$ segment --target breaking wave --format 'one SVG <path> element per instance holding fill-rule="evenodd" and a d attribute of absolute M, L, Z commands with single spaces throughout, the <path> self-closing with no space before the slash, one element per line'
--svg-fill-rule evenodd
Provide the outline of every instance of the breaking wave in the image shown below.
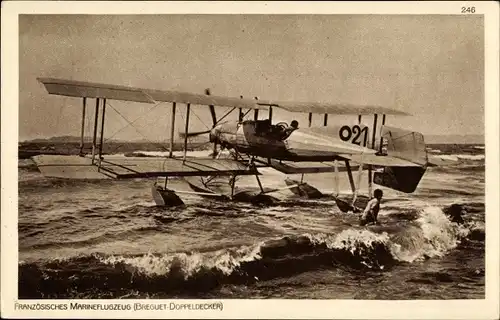
<path fill-rule="evenodd" d="M 407 225 L 389 233 L 382 228 L 363 228 L 355 226 L 335 234 L 314 233 L 283 237 L 264 241 L 254 244 L 206 252 L 149 253 L 138 255 L 106 255 L 98 253 L 87 255 L 41 262 L 21 263 L 19 267 L 19 298 L 52 298 L 75 297 L 75 291 L 80 295 L 91 294 L 95 291 L 108 294 L 110 298 L 116 298 L 126 292 L 133 291 L 174 294 L 185 292 L 206 292 L 225 284 L 250 284 L 260 281 L 292 276 L 296 274 L 321 268 L 346 268 L 352 270 L 371 270 L 377 272 L 383 272 L 401 263 L 411 263 L 415 261 L 442 256 L 459 245 L 463 239 L 471 235 L 477 240 L 482 232 L 484 241 L 484 229 L 476 224 L 460 225 L 450 222 L 440 208 L 428 207 L 420 212 L 419 217 Z"/>
<path fill-rule="evenodd" d="M 458 161 L 460 160 L 479 161 L 484 161 L 486 155 L 482 154 L 473 155 L 469 154 L 451 154 L 449 155 L 435 155 L 435 157 L 440 158 L 444 160 Z"/>

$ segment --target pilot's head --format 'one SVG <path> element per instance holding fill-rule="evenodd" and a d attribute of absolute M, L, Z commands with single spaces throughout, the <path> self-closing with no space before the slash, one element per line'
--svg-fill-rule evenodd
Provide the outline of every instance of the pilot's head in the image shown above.
<path fill-rule="evenodd" d="M 297 129 L 299 124 L 298 125 L 298 121 L 294 120 L 291 122 L 291 127 L 294 127 L 292 128 Z"/>

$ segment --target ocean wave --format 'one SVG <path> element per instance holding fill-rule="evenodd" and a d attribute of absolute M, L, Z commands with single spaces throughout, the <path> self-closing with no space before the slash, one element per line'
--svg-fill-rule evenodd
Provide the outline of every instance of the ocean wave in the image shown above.
<path fill-rule="evenodd" d="M 426 148 L 426 150 L 430 153 L 442 153 L 442 151 L 438 149 Z"/>
<path fill-rule="evenodd" d="M 464 174 L 481 172 L 485 173 L 485 165 L 484 161 L 472 161 L 465 163 L 458 163 L 451 166 L 442 166 L 432 167 L 428 169 L 431 171 L 441 173 Z"/>
<path fill-rule="evenodd" d="M 459 161 L 460 160 L 479 161 L 484 161 L 486 155 L 482 154 L 473 155 L 469 154 L 450 154 L 448 155 L 435 155 L 435 157 L 440 158 L 443 160 Z"/>
<path fill-rule="evenodd" d="M 435 257 L 440 257 L 449 251 L 457 247 L 461 240 L 469 234 L 470 230 L 465 226 L 454 223 L 448 219 L 440 208 L 434 207 L 429 207 L 422 210 L 420 216 L 416 220 L 416 228 L 408 228 L 403 236 L 401 234 L 392 239 L 391 248 L 391 252 L 397 260 L 401 261 L 410 262 Z"/>
<path fill-rule="evenodd" d="M 173 292 L 204 292 L 209 291 L 223 284 L 251 284 L 259 281 L 292 276 L 296 274 L 321 268 L 339 268 L 355 270 L 366 269 L 380 272 L 384 272 L 399 263 L 409 263 L 429 258 L 442 256 L 459 245 L 461 240 L 470 234 L 474 234 L 474 239 L 481 238 L 481 228 L 455 224 L 448 220 L 441 209 L 434 207 L 429 207 L 422 210 L 418 218 L 393 232 L 384 232 L 384 226 L 376 226 L 367 228 L 354 226 L 335 234 L 314 233 L 290 236 L 262 241 L 258 243 L 203 252 L 153 253 L 135 255 L 106 255 L 97 253 L 65 259 L 20 263 L 20 275 L 19 294 L 21 298 L 40 298 L 43 291 L 45 297 L 75 297 L 75 291 L 79 294 L 93 290 L 108 293 L 117 288 L 135 291 L 172 293 Z M 118 294 L 109 296 L 115 298 Z M 477 230 L 471 233 L 471 229 Z"/>
<path fill-rule="evenodd" d="M 105 243 L 114 240 L 118 240 L 126 238 L 130 238 L 138 235 L 139 234 L 143 235 L 149 233 L 163 232 L 163 226 L 159 225 L 145 225 L 141 226 L 139 225 L 120 232 L 113 231 L 93 234 L 83 237 L 77 239 L 62 241 L 60 239 L 54 240 L 36 239 L 35 243 L 32 238 L 36 235 L 48 232 L 45 230 L 39 230 L 31 234 L 27 234 L 21 237 L 20 240 L 31 240 L 32 244 L 22 244 L 23 249 L 36 249 L 59 248 L 65 247 L 76 248 L 81 248 L 101 243 Z M 64 233 L 72 236 L 80 230 L 73 226 L 71 228 L 67 227 L 64 229 Z M 100 215 L 96 216 L 100 218 Z"/>

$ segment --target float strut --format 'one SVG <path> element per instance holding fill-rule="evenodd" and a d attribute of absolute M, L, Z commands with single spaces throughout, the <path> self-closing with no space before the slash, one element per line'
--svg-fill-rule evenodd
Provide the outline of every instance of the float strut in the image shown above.
<path fill-rule="evenodd" d="M 356 190 L 354 181 L 350 164 L 348 160 L 345 160 L 345 163 L 349 179 L 350 185 L 353 193 L 354 195 L 355 190 Z"/>
<path fill-rule="evenodd" d="M 256 179 L 258 183 L 259 187 L 261 191 L 261 193 L 264 193 L 264 190 L 260 180 L 257 174 L 255 174 Z"/>
<path fill-rule="evenodd" d="M 235 184 L 236 180 L 236 176 L 232 175 L 234 176 L 231 176 L 230 184 L 231 188 L 231 199 L 233 199 L 234 195 Z"/>

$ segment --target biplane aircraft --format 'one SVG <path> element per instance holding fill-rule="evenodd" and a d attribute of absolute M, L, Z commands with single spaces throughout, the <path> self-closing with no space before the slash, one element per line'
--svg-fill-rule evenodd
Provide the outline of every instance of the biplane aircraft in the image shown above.
<path fill-rule="evenodd" d="M 300 103 L 214 96 L 208 91 L 203 94 L 198 94 L 48 78 L 37 78 L 50 94 L 83 98 L 80 155 L 38 155 L 33 158 L 41 173 L 50 177 L 77 179 L 105 179 L 164 178 L 164 186 L 155 182 L 152 188 L 152 196 L 158 205 L 175 205 L 183 203 L 177 193 L 187 192 L 169 189 L 168 178 L 183 177 L 196 195 L 236 200 L 245 198 L 260 199 L 279 189 L 264 188 L 259 178 L 259 168 L 269 167 L 288 175 L 295 174 L 303 175 L 301 181 L 286 179 L 286 188 L 298 195 L 317 196 L 320 192 L 303 181 L 304 174 L 332 172 L 347 172 L 353 195 L 352 202 L 336 201 L 343 211 L 356 210 L 355 202 L 359 189 L 354 180 L 353 171 L 368 170 L 368 183 L 370 196 L 373 183 L 409 194 L 415 191 L 428 166 L 435 165 L 429 161 L 423 135 L 417 132 L 385 126 L 386 115 L 408 115 L 407 113 L 378 106 L 362 106 L 325 103 Z M 153 104 L 167 102 L 172 104 L 169 156 L 153 158 L 135 157 L 120 157 L 103 154 L 103 141 L 105 125 L 106 103 L 109 99 Z M 210 110 L 212 125 L 211 129 L 200 132 L 189 132 L 190 109 L 195 106 L 202 106 Z M 187 156 L 188 138 L 207 134 L 213 146 L 213 155 L 203 158 Z M 174 156 L 173 151 L 177 104 L 185 104 L 186 112 L 184 131 L 179 133 L 184 143 L 183 156 Z M 84 130 L 87 99 L 95 99 L 92 147 L 90 155 L 84 153 Z M 301 128 L 296 121 L 289 124 L 284 122 L 273 123 L 273 109 L 281 109 L 294 113 L 309 113 L 308 127 Z M 254 175 L 260 189 L 255 193 L 237 192 L 235 186 L 238 176 Z M 358 124 L 328 127 L 328 117 L 332 114 L 358 116 Z M 324 116 L 324 127 L 311 127 L 313 113 Z M 362 115 L 373 115 L 374 120 L 372 129 L 360 123 Z M 213 183 L 220 177 L 229 178 L 222 193 Z M 218 119 L 215 107 L 231 107 L 230 111 Z M 238 119 L 231 121 L 226 119 L 232 111 L 239 111 Z M 253 119 L 245 121 L 245 116 L 253 109 Z M 259 119 L 259 111 L 266 112 L 266 119 Z M 378 115 L 382 115 L 381 127 L 377 130 Z M 229 150 L 229 155 L 224 156 L 218 150 Z"/>

